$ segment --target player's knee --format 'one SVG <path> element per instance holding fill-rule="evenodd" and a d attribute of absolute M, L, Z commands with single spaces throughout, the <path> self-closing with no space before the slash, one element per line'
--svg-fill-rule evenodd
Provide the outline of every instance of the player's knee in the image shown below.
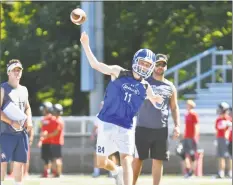
<path fill-rule="evenodd" d="M 121 162 L 122 166 L 131 165 L 132 165 L 133 160 L 133 156 L 124 154 L 122 155 L 121 156 Z"/>
<path fill-rule="evenodd" d="M 56 159 L 56 164 L 58 165 L 62 165 L 62 160 L 60 159 Z"/>

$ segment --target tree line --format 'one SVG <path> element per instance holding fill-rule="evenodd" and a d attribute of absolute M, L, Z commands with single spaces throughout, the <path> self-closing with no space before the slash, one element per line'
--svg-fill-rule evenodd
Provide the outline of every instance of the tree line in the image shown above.
<path fill-rule="evenodd" d="M 22 61 L 24 68 L 24 72 L 22 80 L 22 84 L 28 87 L 32 109 L 34 115 L 39 115 L 38 107 L 42 101 L 50 101 L 54 103 L 61 103 L 65 109 L 65 115 L 88 115 L 89 93 L 80 91 L 80 46 L 80 26 L 76 26 L 72 24 L 69 18 L 70 12 L 76 7 L 80 7 L 80 2 L 38 2 L 23 1 L 19 2 L 1 2 L 1 59 L 0 61 L 1 83 L 7 79 L 6 72 L 6 63 L 13 58 L 17 58 Z M 144 47 L 152 49 L 156 53 L 163 53 L 169 55 L 169 68 L 188 58 L 213 46 L 219 47 L 223 49 L 232 49 L 232 1 L 216 1 L 212 2 L 208 1 L 198 2 L 187 1 L 181 2 L 149 2 L 144 1 L 138 2 L 129 2 L 121 1 L 119 2 L 104 2 L 104 61 L 108 64 L 118 64 L 126 68 L 130 68 L 133 54 L 140 48 Z M 105 76 L 105 84 L 110 79 Z"/>

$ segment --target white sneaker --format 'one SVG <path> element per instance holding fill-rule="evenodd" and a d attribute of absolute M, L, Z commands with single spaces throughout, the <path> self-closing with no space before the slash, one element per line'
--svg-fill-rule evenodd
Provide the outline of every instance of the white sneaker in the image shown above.
<path fill-rule="evenodd" d="M 118 174 L 114 175 L 113 176 L 113 177 L 115 180 L 116 185 L 124 185 L 123 180 L 123 170 L 122 166 L 118 167 L 119 169 L 118 170 Z"/>

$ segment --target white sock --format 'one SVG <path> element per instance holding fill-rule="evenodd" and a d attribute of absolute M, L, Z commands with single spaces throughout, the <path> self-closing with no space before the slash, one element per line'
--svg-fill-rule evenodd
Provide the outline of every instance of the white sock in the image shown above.
<path fill-rule="evenodd" d="M 118 174 L 119 170 L 119 166 L 117 166 L 115 170 L 111 171 L 111 172 L 113 176 Z"/>
<path fill-rule="evenodd" d="M 222 177 L 226 176 L 225 175 L 224 171 L 222 170 L 219 171 L 219 176 Z"/>
<path fill-rule="evenodd" d="M 231 178 L 232 176 L 232 170 L 230 170 L 229 172 L 228 170 L 228 174 Z"/>
<path fill-rule="evenodd" d="M 98 168 L 94 168 L 94 172 L 95 174 L 99 174 L 100 173 L 100 169 Z"/>
<path fill-rule="evenodd" d="M 0 184 L 3 185 L 4 185 L 3 181 L 2 180 Z"/>

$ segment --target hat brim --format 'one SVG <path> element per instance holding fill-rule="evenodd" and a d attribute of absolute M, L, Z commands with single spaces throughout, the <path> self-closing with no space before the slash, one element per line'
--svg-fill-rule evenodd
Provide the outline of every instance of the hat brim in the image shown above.
<path fill-rule="evenodd" d="M 167 64 L 167 61 L 162 59 L 158 60 L 157 59 L 156 63 L 161 62 L 163 62 Z"/>

